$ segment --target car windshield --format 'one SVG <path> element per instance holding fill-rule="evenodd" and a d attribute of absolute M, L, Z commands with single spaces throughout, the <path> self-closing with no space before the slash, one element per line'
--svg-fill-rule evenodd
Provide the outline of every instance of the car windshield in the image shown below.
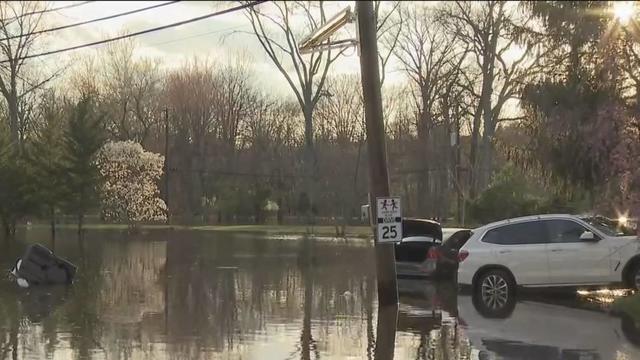
<path fill-rule="evenodd" d="M 626 225 L 619 222 L 619 221 L 602 216 L 583 217 L 582 219 L 603 233 L 608 236 L 629 236 L 636 235 L 636 229 L 631 226 Z"/>

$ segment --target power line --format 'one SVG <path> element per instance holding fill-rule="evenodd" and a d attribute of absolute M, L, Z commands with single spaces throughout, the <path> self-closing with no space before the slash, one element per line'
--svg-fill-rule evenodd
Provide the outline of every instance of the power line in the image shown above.
<path fill-rule="evenodd" d="M 265 0 L 259 0 L 240 5 L 230 8 L 186 20 L 165 25 L 136 32 L 129 34 L 75 46 L 49 51 L 25 56 L 20 58 L 12 59 L 7 59 L 0 61 L 0 64 L 12 61 L 24 60 L 34 58 L 60 53 L 75 50 L 82 48 L 87 47 L 109 43 L 115 41 L 133 37 L 182 25 L 202 20 L 248 8 L 267 1 Z"/>
<path fill-rule="evenodd" d="M 51 28 L 35 31 L 27 34 L 23 34 L 15 35 L 4 38 L 0 40 L 1 41 L 39 34 L 51 32 L 75 27 L 92 23 L 116 18 L 141 12 L 173 4 L 180 1 L 176 0 L 154 5 L 129 11 L 94 19 Z"/>
<path fill-rule="evenodd" d="M 59 7 L 57 8 L 47 9 L 25 13 L 14 17 L 13 18 L 3 19 L 0 21 L 4 22 L 8 22 L 16 20 L 23 17 L 51 12 L 77 7 L 90 3 L 95 1 L 84 1 L 82 2 L 68 5 Z"/>
<path fill-rule="evenodd" d="M 232 30 L 236 30 L 244 26 L 245 25 L 239 25 L 235 26 L 223 29 L 211 31 L 203 33 L 196 34 L 180 38 L 170 40 L 158 43 L 149 44 L 148 46 L 160 46 L 185 40 L 186 40 L 203 36 L 224 32 Z"/>

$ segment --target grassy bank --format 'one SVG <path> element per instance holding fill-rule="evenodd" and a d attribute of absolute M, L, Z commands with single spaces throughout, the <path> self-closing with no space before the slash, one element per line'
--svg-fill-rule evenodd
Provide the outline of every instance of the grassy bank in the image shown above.
<path fill-rule="evenodd" d="M 201 231 L 224 232 L 255 233 L 265 235 L 308 235 L 332 237 L 336 236 L 336 227 L 332 226 L 316 226 L 294 225 L 224 225 L 202 226 L 162 225 L 139 225 L 137 229 L 144 230 L 158 230 L 165 229 L 188 230 Z M 371 236 L 371 229 L 367 226 L 350 226 L 345 229 L 345 237 L 353 237 L 366 238 Z M 84 224 L 85 230 L 126 230 L 128 225 L 120 224 Z M 74 229 L 78 226 L 74 224 L 60 224 L 55 227 L 61 229 Z M 48 228 L 47 224 L 35 224 L 28 226 L 31 228 Z"/>

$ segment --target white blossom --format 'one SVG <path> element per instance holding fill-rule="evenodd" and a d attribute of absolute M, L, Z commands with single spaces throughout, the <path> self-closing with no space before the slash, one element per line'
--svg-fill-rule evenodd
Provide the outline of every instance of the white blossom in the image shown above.
<path fill-rule="evenodd" d="M 163 167 L 164 157 L 158 154 L 145 151 L 141 145 L 132 141 L 123 141 L 119 142 L 107 142 L 97 155 L 97 164 L 104 181 L 101 187 L 102 209 L 103 218 L 108 221 L 125 222 L 131 226 L 143 221 L 166 221 L 167 207 L 163 200 L 159 198 L 159 190 L 157 184 L 163 173 Z"/>

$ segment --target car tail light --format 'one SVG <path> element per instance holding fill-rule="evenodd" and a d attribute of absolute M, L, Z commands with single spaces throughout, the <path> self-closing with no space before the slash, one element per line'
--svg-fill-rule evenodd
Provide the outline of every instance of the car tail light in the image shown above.
<path fill-rule="evenodd" d="M 427 253 L 427 259 L 431 259 L 435 260 L 439 259 L 440 255 L 438 251 L 435 247 L 430 247 Z"/>
<path fill-rule="evenodd" d="M 469 252 L 465 250 L 459 250 L 457 258 L 458 258 L 458 262 L 462 262 L 469 256 Z"/>

